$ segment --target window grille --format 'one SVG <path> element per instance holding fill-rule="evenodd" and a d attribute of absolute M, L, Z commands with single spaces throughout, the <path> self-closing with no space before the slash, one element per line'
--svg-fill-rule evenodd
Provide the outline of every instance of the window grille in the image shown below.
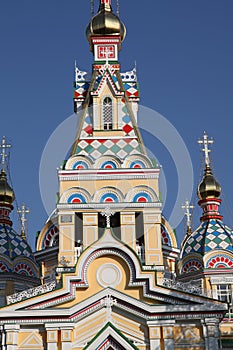
<path fill-rule="evenodd" d="M 231 305 L 232 305 L 232 289 L 230 284 L 221 284 L 217 285 L 217 293 L 218 299 Z"/>
<path fill-rule="evenodd" d="M 103 102 L 103 118 L 104 130 L 112 130 L 113 128 L 113 113 L 112 102 L 111 98 L 107 97 L 106 97 Z"/>

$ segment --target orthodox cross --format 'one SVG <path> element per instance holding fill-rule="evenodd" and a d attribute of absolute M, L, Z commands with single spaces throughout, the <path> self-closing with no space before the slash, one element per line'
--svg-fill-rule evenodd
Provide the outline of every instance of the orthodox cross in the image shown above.
<path fill-rule="evenodd" d="M 11 148 L 11 144 L 7 144 L 5 136 L 3 136 L 2 141 L 0 145 L 1 150 L 1 154 L 0 154 L 2 159 L 1 160 L 2 167 L 4 170 L 5 165 L 5 161 L 8 156 L 7 152 L 6 152 L 8 148 Z"/>
<path fill-rule="evenodd" d="M 191 206 L 189 201 L 186 201 L 184 205 L 181 206 L 181 207 L 184 211 L 184 213 L 187 219 L 187 228 L 190 229 L 191 227 L 191 219 L 192 215 L 190 211 L 190 210 L 195 208 L 194 207 L 192 204 Z"/>
<path fill-rule="evenodd" d="M 119 0 L 117 0 L 117 15 L 119 18 L 120 14 L 120 9 Z"/>
<path fill-rule="evenodd" d="M 109 295 L 107 296 L 103 299 L 101 300 L 101 304 L 105 306 L 107 310 L 107 322 L 111 322 L 112 320 L 112 307 L 117 304 L 117 300 L 114 299 Z"/>
<path fill-rule="evenodd" d="M 26 215 L 30 213 L 30 211 L 27 207 L 26 209 L 25 203 L 24 205 L 23 203 L 21 209 L 18 209 L 17 211 L 20 217 L 21 229 L 21 234 L 24 239 L 26 239 L 26 224 L 27 220 Z"/>
<path fill-rule="evenodd" d="M 91 18 L 94 17 L 94 0 L 91 0 Z"/>
<path fill-rule="evenodd" d="M 106 227 L 109 228 L 111 227 L 111 223 L 110 220 L 111 216 L 112 216 L 116 213 L 109 208 L 111 207 L 106 207 L 104 211 L 102 212 L 101 213 L 102 216 L 106 217 Z"/>
<path fill-rule="evenodd" d="M 205 158 L 205 162 L 206 166 L 209 166 L 210 164 L 209 153 L 212 151 L 209 149 L 209 145 L 213 144 L 214 143 L 213 139 L 208 139 L 208 135 L 204 131 L 203 140 L 198 140 L 198 143 L 203 145 L 202 151 L 204 152 Z"/>

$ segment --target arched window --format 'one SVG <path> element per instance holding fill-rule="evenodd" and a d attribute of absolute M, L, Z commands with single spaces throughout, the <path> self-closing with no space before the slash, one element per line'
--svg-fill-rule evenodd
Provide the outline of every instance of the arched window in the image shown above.
<path fill-rule="evenodd" d="M 112 99 L 108 97 L 106 97 L 103 102 L 103 118 L 104 130 L 112 130 L 113 128 L 113 112 L 112 103 Z"/>

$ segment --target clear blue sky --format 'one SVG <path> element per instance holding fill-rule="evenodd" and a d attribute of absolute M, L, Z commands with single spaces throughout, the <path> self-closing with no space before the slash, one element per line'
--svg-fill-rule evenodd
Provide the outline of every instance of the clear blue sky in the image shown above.
<path fill-rule="evenodd" d="M 126 1 L 120 0 L 121 16 L 128 30 L 120 58 L 123 71 L 131 69 L 136 60 L 141 91 L 141 103 L 161 113 L 175 126 L 184 140 L 191 155 L 195 172 L 195 186 L 198 182 L 200 174 L 200 155 L 197 139 L 202 135 L 204 130 L 215 139 L 213 156 L 215 173 L 222 186 L 224 202 L 221 209 L 225 223 L 232 227 L 233 221 L 233 195 L 232 176 L 233 164 L 232 149 L 233 103 L 233 0 L 227 0 L 168 0 Z M 92 58 L 84 32 L 90 18 L 90 0 L 51 0 L 47 1 L 9 0 L 0 2 L 0 42 L 1 46 L 0 65 L 0 109 L 1 131 L 13 145 L 11 156 L 11 173 L 18 203 L 25 202 L 31 211 L 29 223 L 30 241 L 34 241 L 35 232 L 42 228 L 47 215 L 43 208 L 39 191 L 38 176 L 41 154 L 48 139 L 55 128 L 65 119 L 73 113 L 72 92 L 74 59 L 81 69 L 90 71 Z M 168 196 L 164 212 L 168 218 L 177 192 L 176 174 L 170 156 L 163 147 L 158 145 L 158 150 L 153 150 L 163 166 L 168 184 Z M 196 225 L 201 211 L 196 207 Z M 180 238 L 183 234 L 183 225 L 177 230 Z M 19 227 L 14 213 L 15 228 Z M 47 170 L 56 173 L 56 169 L 51 168 Z"/>

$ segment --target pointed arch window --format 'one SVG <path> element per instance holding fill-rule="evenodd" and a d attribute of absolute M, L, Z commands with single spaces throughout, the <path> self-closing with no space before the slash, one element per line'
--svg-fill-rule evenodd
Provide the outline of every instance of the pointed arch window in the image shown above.
<path fill-rule="evenodd" d="M 113 106 L 112 99 L 109 97 L 105 97 L 103 101 L 103 120 L 104 130 L 112 130 L 113 128 Z"/>

